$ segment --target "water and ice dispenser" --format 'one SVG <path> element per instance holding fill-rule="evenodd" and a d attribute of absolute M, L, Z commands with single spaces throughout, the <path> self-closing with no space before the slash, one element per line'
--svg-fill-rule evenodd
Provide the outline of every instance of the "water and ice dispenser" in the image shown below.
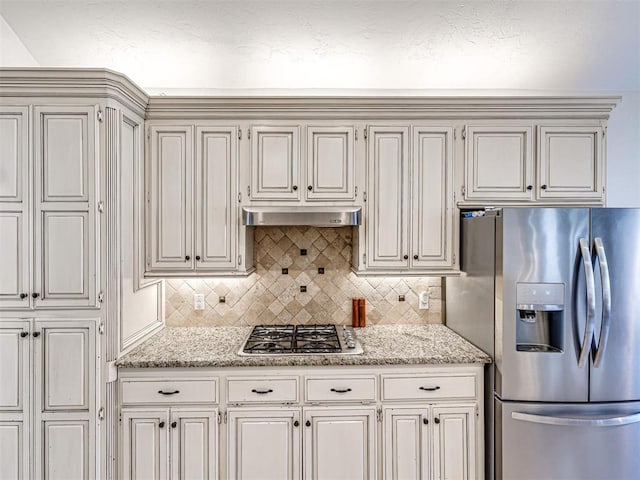
<path fill-rule="evenodd" d="M 517 283 L 516 288 L 516 350 L 522 352 L 548 352 L 561 353 L 564 348 L 564 299 L 565 285 L 552 283 Z"/>

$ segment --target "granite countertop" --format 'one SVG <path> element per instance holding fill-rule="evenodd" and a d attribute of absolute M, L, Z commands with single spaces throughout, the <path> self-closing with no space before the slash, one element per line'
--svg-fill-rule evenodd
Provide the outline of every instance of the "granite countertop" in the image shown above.
<path fill-rule="evenodd" d="M 163 368 L 208 367 L 269 366 L 287 366 L 392 365 L 490 363 L 490 357 L 444 325 L 383 325 L 356 329 L 356 334 L 365 352 L 360 355 L 285 355 L 248 357 L 236 355 L 252 327 L 169 327 L 163 329 L 118 360 L 116 365 L 121 368 Z"/>

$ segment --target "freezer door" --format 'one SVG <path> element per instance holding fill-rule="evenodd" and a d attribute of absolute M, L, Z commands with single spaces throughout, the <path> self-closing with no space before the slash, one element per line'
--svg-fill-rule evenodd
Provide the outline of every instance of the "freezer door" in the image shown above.
<path fill-rule="evenodd" d="M 604 404 L 538 404 L 502 402 L 496 399 L 496 438 L 499 443 L 496 447 L 497 479 L 522 480 L 637 480 L 640 474 L 640 456 L 636 450 L 640 442 L 640 403 Z"/>
<path fill-rule="evenodd" d="M 496 393 L 504 400 L 525 401 L 586 402 L 588 398 L 589 365 L 588 360 L 591 335 L 584 341 L 587 295 L 586 280 L 593 277 L 589 252 L 589 208 L 505 208 L 496 223 L 496 326 L 495 337 Z M 579 366 L 581 347 L 586 344 L 583 364 Z M 581 238 L 584 244 L 584 258 L 580 248 Z M 544 351 L 545 344 L 556 348 Z M 543 340 L 536 343 L 537 335 Z M 589 297 L 594 298 L 592 288 Z"/>
<path fill-rule="evenodd" d="M 590 401 L 619 401 L 640 400 L 640 315 L 640 209 L 608 209 L 592 209 L 592 232 L 591 232 L 596 284 L 596 291 L 600 300 L 596 312 L 596 328 L 591 370 Z M 610 301 L 606 300 L 610 292 Z"/>

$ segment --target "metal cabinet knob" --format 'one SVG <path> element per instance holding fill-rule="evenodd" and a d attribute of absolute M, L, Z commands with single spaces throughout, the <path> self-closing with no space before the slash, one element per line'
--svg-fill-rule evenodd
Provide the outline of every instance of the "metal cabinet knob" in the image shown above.
<path fill-rule="evenodd" d="M 28 332 L 24 331 L 23 330 L 20 334 L 21 337 L 24 338 L 28 336 L 29 334 Z"/>
<path fill-rule="evenodd" d="M 427 425 L 428 424 L 428 420 L 425 416 L 423 419 L 423 424 Z"/>
<path fill-rule="evenodd" d="M 292 188 L 294 191 L 297 191 L 298 187 L 297 185 L 293 185 Z"/>
<path fill-rule="evenodd" d="M 165 423 L 166 422 L 162 421 L 158 424 L 159 428 L 164 428 L 165 424 Z"/>
<path fill-rule="evenodd" d="M 197 261 L 198 261 L 202 258 L 198 255 L 197 254 L 195 258 L 196 260 Z"/>
<path fill-rule="evenodd" d="M 409 258 L 408 255 L 404 255 L 403 257 L 405 261 L 406 260 Z"/>
<path fill-rule="evenodd" d="M 416 260 L 418 260 L 419 257 L 416 253 L 414 256 L 413 254 L 413 259 Z"/>
<path fill-rule="evenodd" d="M 36 338 L 40 336 L 40 332 L 36 332 L 38 331 L 34 332 L 33 333 L 33 337 Z"/>
<path fill-rule="evenodd" d="M 297 420 L 295 420 L 293 424 L 294 426 L 295 427 L 299 427 L 299 421 Z"/>
<path fill-rule="evenodd" d="M 189 261 L 190 260 L 190 256 L 188 255 L 185 256 L 185 261 Z"/>
<path fill-rule="evenodd" d="M 32 298 L 36 299 L 37 298 L 41 295 L 38 293 L 32 293 Z"/>
<path fill-rule="evenodd" d="M 434 420 L 435 423 L 438 424 L 440 423 L 440 419 L 437 417 L 435 417 Z"/>
<path fill-rule="evenodd" d="M 529 191 L 533 189 L 533 186 L 532 185 L 528 185 L 526 188 L 528 191 L 529 189 Z"/>
<path fill-rule="evenodd" d="M 307 187 L 308 191 L 312 191 L 313 189 L 311 185 L 310 185 Z"/>
<path fill-rule="evenodd" d="M 311 423 L 308 419 L 305 423 L 306 426 L 309 427 L 311 426 Z"/>
<path fill-rule="evenodd" d="M 22 293 L 19 295 L 20 299 L 25 299 L 27 296 L 28 298 L 28 294 L 26 293 Z"/>
<path fill-rule="evenodd" d="M 178 427 L 177 426 L 177 422 L 175 421 L 171 423 L 171 427 L 174 428 Z"/>
<path fill-rule="evenodd" d="M 545 184 L 544 183 L 541 187 L 542 190 L 546 190 L 547 189 L 547 185 Z"/>

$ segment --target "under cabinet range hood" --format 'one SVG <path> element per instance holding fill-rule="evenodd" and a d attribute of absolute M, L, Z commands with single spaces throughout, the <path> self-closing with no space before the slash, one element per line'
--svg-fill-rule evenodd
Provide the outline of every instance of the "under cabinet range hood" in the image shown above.
<path fill-rule="evenodd" d="M 243 207 L 242 212 L 242 224 L 248 226 L 284 226 L 288 225 L 307 226 L 326 227 L 357 226 L 361 224 L 361 206 L 332 207 L 302 206 L 269 206 L 267 207 Z"/>

